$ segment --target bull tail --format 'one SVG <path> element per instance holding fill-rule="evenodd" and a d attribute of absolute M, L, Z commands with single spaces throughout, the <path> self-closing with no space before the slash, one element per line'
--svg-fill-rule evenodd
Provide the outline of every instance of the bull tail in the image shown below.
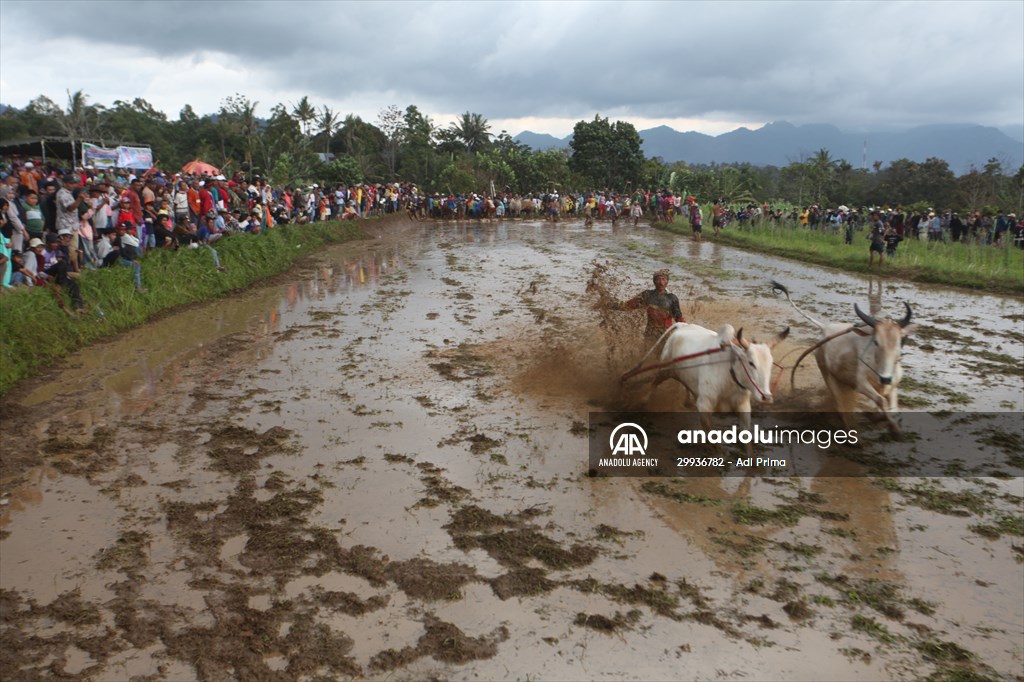
<path fill-rule="evenodd" d="M 816 320 L 800 309 L 792 300 L 788 288 L 784 285 L 772 279 L 771 283 L 773 292 L 777 293 L 781 292 L 786 296 L 787 300 L 799 314 L 823 331 L 824 331 L 825 327 L 822 323 Z"/>

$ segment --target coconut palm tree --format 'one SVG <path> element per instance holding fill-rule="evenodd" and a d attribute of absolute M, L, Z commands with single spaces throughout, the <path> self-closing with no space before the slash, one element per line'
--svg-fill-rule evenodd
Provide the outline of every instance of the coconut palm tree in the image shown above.
<path fill-rule="evenodd" d="M 328 153 L 331 140 L 334 134 L 338 130 L 340 122 L 338 114 L 325 105 L 321 109 L 318 120 L 320 134 L 324 135 L 325 141 L 324 153 Z"/>
<path fill-rule="evenodd" d="M 821 204 L 823 197 L 831 187 L 835 178 L 838 161 L 832 157 L 828 149 L 822 148 L 811 157 L 808 162 L 811 177 L 815 186 L 815 201 Z"/>
<path fill-rule="evenodd" d="M 292 115 L 300 124 L 303 135 L 309 135 L 309 125 L 318 119 L 317 109 L 309 102 L 308 96 L 304 96 L 293 108 Z"/>
<path fill-rule="evenodd" d="M 56 110 L 58 123 L 66 136 L 72 140 L 74 149 L 82 140 L 100 137 L 100 121 L 99 114 L 102 107 L 88 104 L 88 96 L 81 89 L 73 93 L 67 90 L 68 103 L 65 111 Z"/>
<path fill-rule="evenodd" d="M 462 141 L 471 153 L 479 151 L 487 147 L 490 143 L 491 134 L 489 130 L 489 124 L 486 118 L 479 114 L 466 111 L 451 127 L 452 132 Z"/>

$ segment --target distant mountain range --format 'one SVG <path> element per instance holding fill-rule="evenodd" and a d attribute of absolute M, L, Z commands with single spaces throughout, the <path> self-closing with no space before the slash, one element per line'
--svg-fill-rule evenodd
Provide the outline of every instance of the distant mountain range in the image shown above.
<path fill-rule="evenodd" d="M 693 132 L 680 132 L 665 126 L 640 131 L 643 152 L 648 158 L 659 157 L 666 162 L 685 161 L 692 164 L 727 163 L 784 166 L 810 157 L 820 149 L 827 149 L 835 159 L 844 159 L 858 169 L 866 164 L 869 169 L 877 160 L 885 165 L 902 158 L 920 162 L 932 156 L 946 160 L 954 172 L 960 174 L 967 172 L 972 165 L 980 169 L 992 157 L 1003 160 L 1004 171 L 1012 173 L 1024 162 L 1024 142 L 1013 138 L 1000 129 L 971 124 L 930 125 L 917 127 L 901 132 L 875 132 L 865 133 L 845 132 L 826 124 L 795 125 L 785 122 L 774 122 L 753 131 L 744 127 L 716 136 Z M 535 150 L 569 147 L 572 135 L 562 138 L 526 131 L 513 138 Z"/>

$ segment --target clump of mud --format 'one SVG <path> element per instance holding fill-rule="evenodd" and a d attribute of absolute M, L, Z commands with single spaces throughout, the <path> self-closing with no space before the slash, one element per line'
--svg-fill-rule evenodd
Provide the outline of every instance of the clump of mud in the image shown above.
<path fill-rule="evenodd" d="M 496 560 L 503 565 L 511 567 L 521 567 L 531 559 L 536 560 L 553 569 L 560 570 L 584 566 L 590 563 L 597 557 L 598 551 L 595 547 L 578 542 L 567 549 L 549 537 L 532 528 L 519 528 L 475 535 L 457 535 L 454 540 L 455 546 L 465 551 L 475 548 L 482 548 Z"/>
<path fill-rule="evenodd" d="M 467 582 L 480 580 L 476 570 L 469 566 L 457 563 L 447 564 L 439 564 L 426 558 L 418 558 L 406 561 L 390 563 L 385 572 L 386 576 L 393 581 L 410 597 L 429 601 L 462 599 L 461 589 Z"/>
<path fill-rule="evenodd" d="M 66 669 L 69 648 L 74 647 L 88 654 L 91 663 L 80 669 L 77 674 L 87 676 L 99 670 L 102 662 L 121 648 L 112 630 L 103 625 L 99 606 L 83 601 L 79 590 L 62 593 L 48 605 L 41 605 L 31 599 L 24 599 L 14 590 L 0 589 L 0 679 L 40 679 L 73 677 Z"/>
<path fill-rule="evenodd" d="M 586 627 L 608 634 L 618 631 L 631 629 L 640 620 L 642 613 L 638 610 L 634 609 L 625 614 L 617 611 L 612 618 L 599 614 L 590 614 L 579 612 L 574 620 L 574 625 Z"/>
<path fill-rule="evenodd" d="M 360 598 L 354 593 L 325 590 L 319 587 L 315 587 L 310 590 L 310 594 L 314 602 L 334 611 L 353 616 L 361 616 L 385 607 L 391 599 L 385 595 L 376 595 L 364 600 Z"/>
<path fill-rule="evenodd" d="M 465 551 L 478 548 L 485 551 L 498 562 L 509 569 L 507 573 L 491 580 L 492 591 L 503 601 L 515 596 L 532 596 L 547 592 L 559 585 L 547 577 L 547 570 L 565 570 L 589 565 L 597 556 L 600 550 L 592 545 L 577 542 L 567 548 L 543 533 L 528 520 L 537 514 L 535 509 L 529 509 L 516 514 L 499 515 L 475 505 L 464 505 L 455 511 L 446 527 L 456 547 Z M 533 562 L 543 566 L 530 566 Z"/>
<path fill-rule="evenodd" d="M 266 457 L 292 451 L 286 446 L 292 432 L 282 427 L 273 427 L 261 434 L 251 429 L 231 424 L 220 424 L 213 430 L 211 439 L 205 446 L 208 455 L 213 461 L 212 468 L 232 473 L 242 473 L 255 470 L 260 466 L 260 460 Z"/>
<path fill-rule="evenodd" d="M 42 442 L 41 450 L 52 458 L 54 468 L 65 474 L 89 476 L 109 470 L 116 464 L 118 458 L 112 447 L 116 430 L 110 427 L 102 426 L 94 429 L 88 436 L 88 440 L 67 435 L 53 435 Z"/>
<path fill-rule="evenodd" d="M 453 624 L 443 621 L 431 614 L 427 614 L 424 618 L 425 633 L 420 637 L 415 647 L 406 647 L 400 650 L 391 649 L 380 652 L 371 659 L 369 666 L 372 670 L 385 671 L 406 665 L 422 657 L 429 656 L 438 661 L 455 664 L 494 657 L 497 652 L 497 645 L 509 638 L 509 630 L 504 626 L 498 627 L 489 634 L 478 637 L 470 637 Z"/>
<path fill-rule="evenodd" d="M 495 595 L 504 601 L 514 597 L 533 596 L 546 593 L 559 585 L 555 581 L 548 580 L 546 570 L 538 568 L 515 568 L 504 574 L 491 580 L 490 584 Z"/>
<path fill-rule="evenodd" d="M 494 374 L 494 369 L 484 357 L 476 353 L 471 345 L 463 343 L 451 350 L 431 350 L 426 352 L 425 356 L 430 359 L 439 360 L 428 364 L 431 368 L 438 372 L 445 380 L 459 382 L 490 376 Z"/>

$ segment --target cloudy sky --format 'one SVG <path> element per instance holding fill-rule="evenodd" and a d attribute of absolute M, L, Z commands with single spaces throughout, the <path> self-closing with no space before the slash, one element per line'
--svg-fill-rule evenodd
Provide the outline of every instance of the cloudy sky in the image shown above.
<path fill-rule="evenodd" d="M 278 101 L 291 105 L 307 94 L 312 102 L 374 122 L 383 106 L 415 104 L 442 126 L 464 111 L 480 113 L 490 121 L 492 132 L 529 130 L 565 136 L 577 121 L 599 115 L 628 121 L 642 129 L 662 124 L 711 134 L 783 120 L 795 123 L 831 123 L 848 130 L 898 129 L 922 124 L 969 122 L 1024 130 L 1024 1 L 990 2 L 479 2 L 348 3 L 318 2 L 30 2 L 0 1 L 0 103 L 21 107 L 42 93 L 63 105 L 67 90 L 84 90 L 94 104 L 143 97 L 174 120 L 187 102 L 200 114 L 215 112 L 224 98 L 237 92 L 259 102 L 258 115 L 266 116 Z"/>

